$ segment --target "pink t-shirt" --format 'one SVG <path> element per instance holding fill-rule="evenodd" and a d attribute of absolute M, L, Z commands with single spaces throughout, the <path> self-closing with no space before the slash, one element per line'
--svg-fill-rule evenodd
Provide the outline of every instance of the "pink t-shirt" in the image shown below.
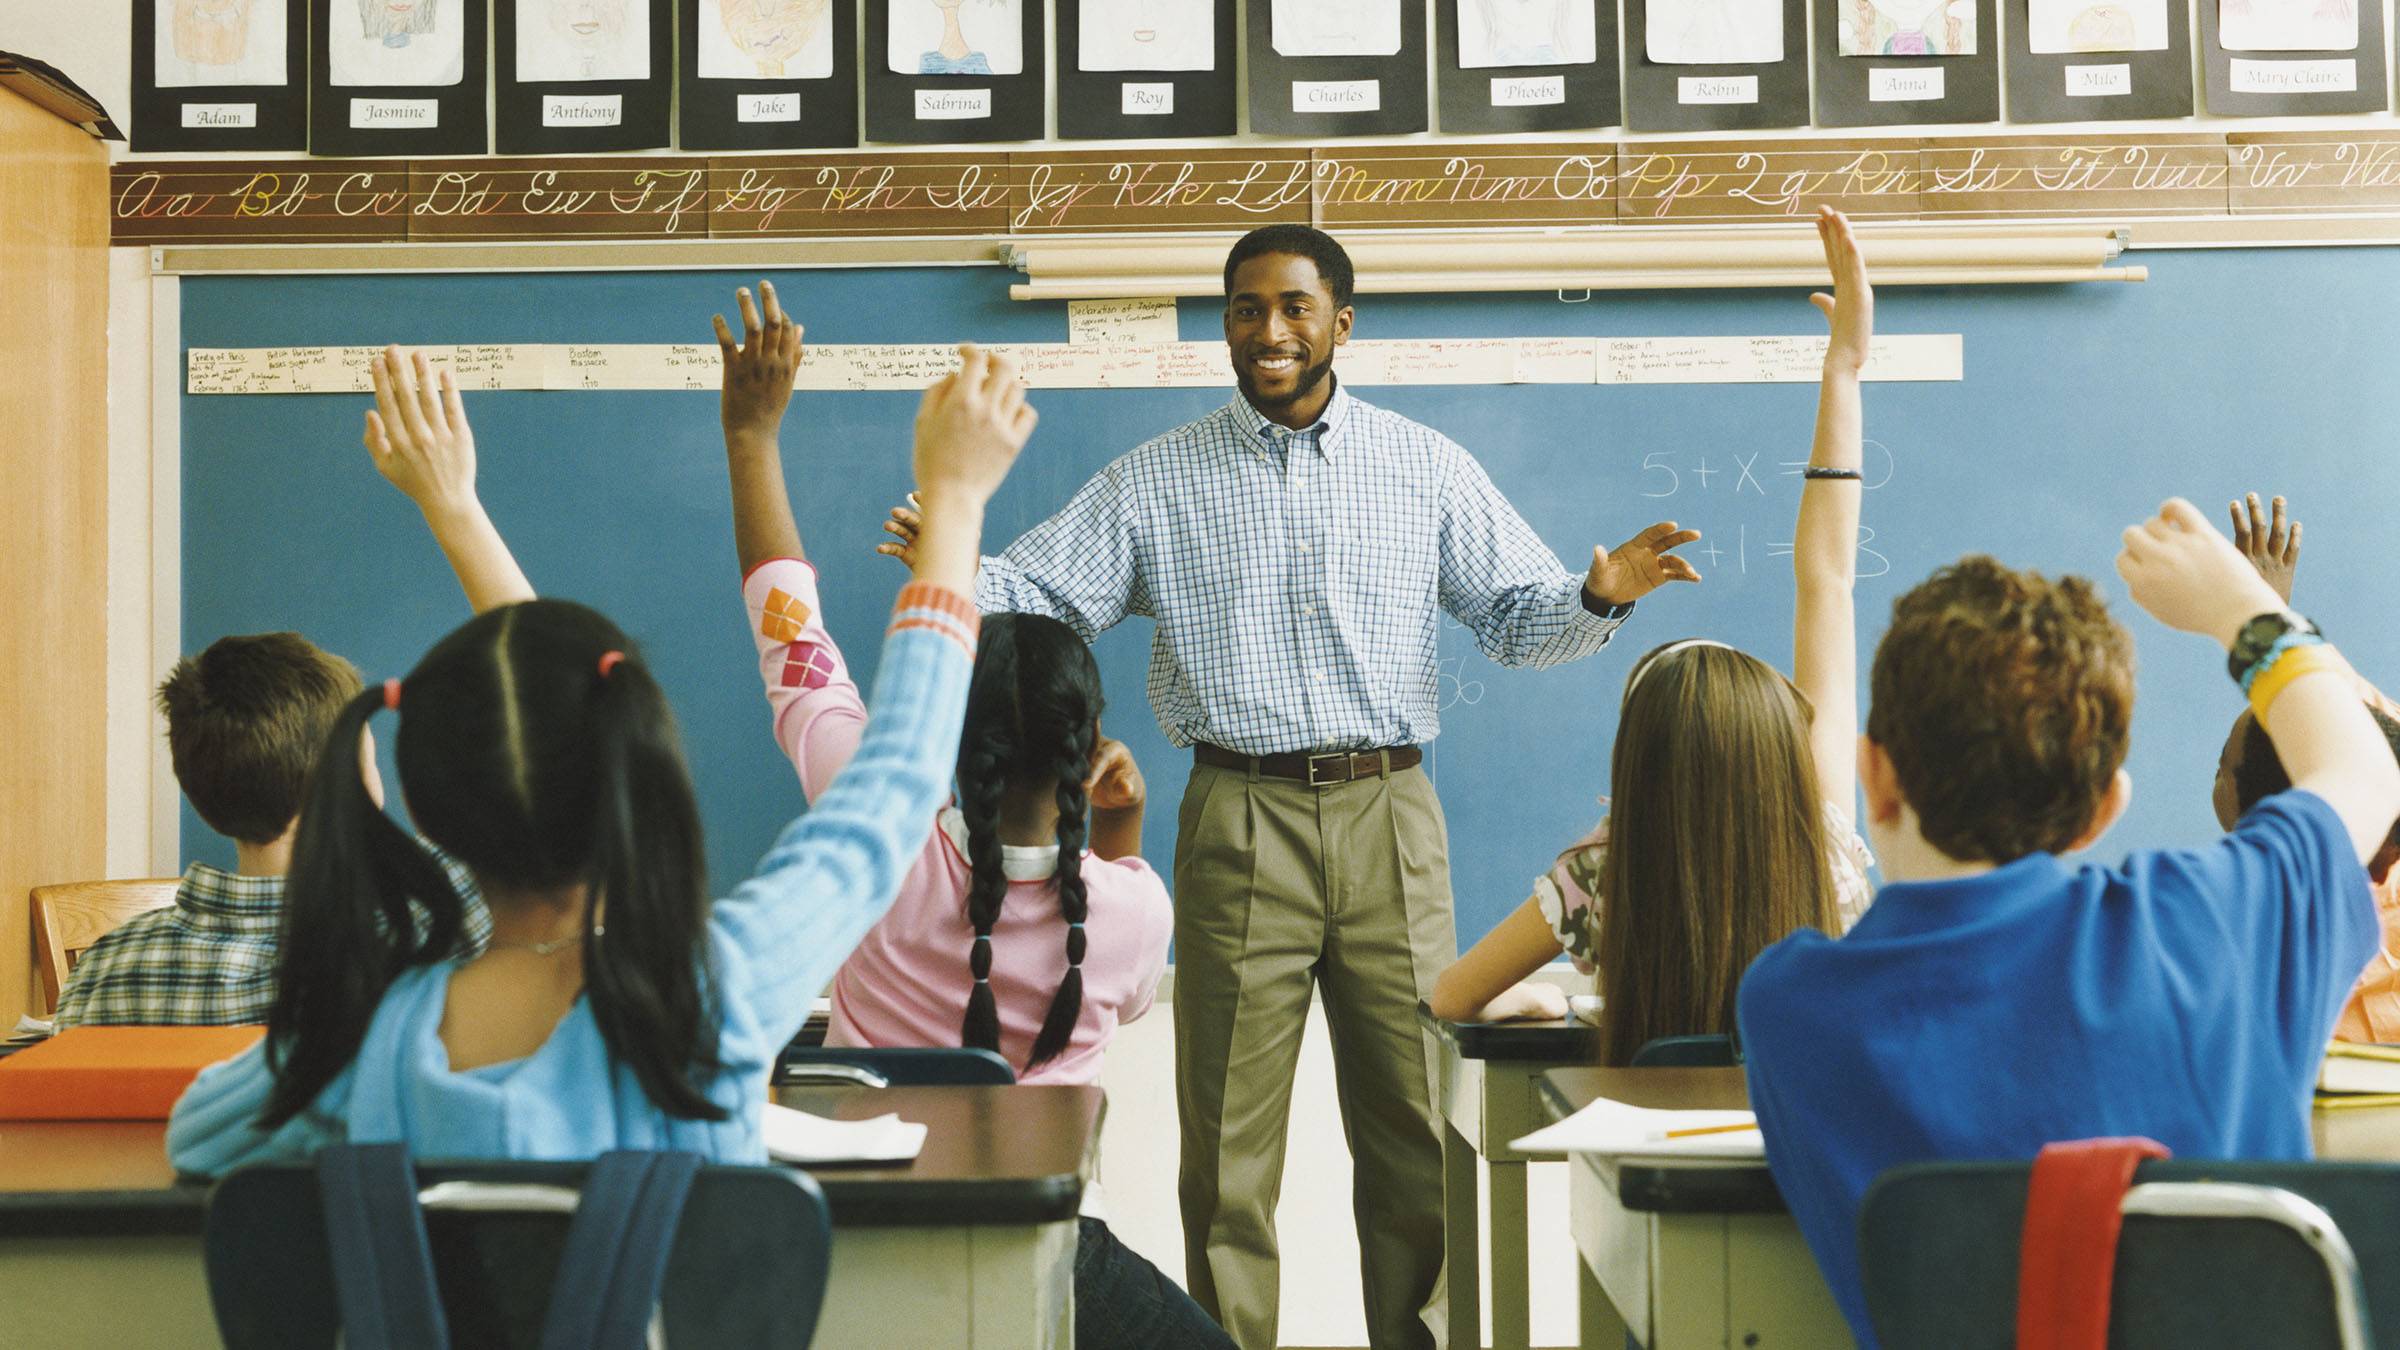
<path fill-rule="evenodd" d="M 1147 1012 L 1163 973 L 1172 927 L 1171 901 L 1160 877 L 1139 858 L 1104 860 L 1085 852 L 1081 870 L 1088 897 L 1083 1005 L 1067 1050 L 1034 1071 L 1025 1068 L 1032 1044 L 1067 968 L 1066 934 L 1052 878 L 1057 850 L 1004 846 L 1003 867 L 1011 882 L 992 936 L 992 984 L 1000 1022 L 1000 1051 L 1026 1084 L 1087 1084 L 1097 1081 L 1104 1051 L 1119 1025 Z M 968 962 L 975 933 L 964 908 L 970 874 L 963 820 L 953 807 L 940 812 L 891 909 L 840 968 L 832 984 L 829 1046 L 958 1046 L 972 976 Z M 815 570 L 799 559 L 762 562 L 745 580 L 744 590 L 777 742 L 793 763 L 812 803 L 853 755 L 866 720 L 865 707 L 839 651 L 819 618 Z"/>

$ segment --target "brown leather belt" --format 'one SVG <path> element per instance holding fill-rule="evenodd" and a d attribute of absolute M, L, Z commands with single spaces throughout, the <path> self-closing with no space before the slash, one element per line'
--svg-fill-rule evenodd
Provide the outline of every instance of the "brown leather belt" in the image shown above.
<path fill-rule="evenodd" d="M 1254 767 L 1260 775 L 1303 782 L 1313 787 L 1331 786 L 1366 778 L 1379 777 L 1418 766 L 1422 759 L 1422 751 L 1415 744 L 1379 750 L 1314 754 L 1290 752 L 1253 757 L 1202 741 L 1192 746 L 1196 762 L 1247 773 Z"/>

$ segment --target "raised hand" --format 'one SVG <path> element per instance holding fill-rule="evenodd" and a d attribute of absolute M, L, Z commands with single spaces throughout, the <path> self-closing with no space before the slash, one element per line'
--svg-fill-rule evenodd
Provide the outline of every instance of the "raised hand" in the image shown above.
<path fill-rule="evenodd" d="M 421 352 L 405 358 L 398 346 L 390 346 L 369 366 L 376 406 L 365 414 L 364 443 L 378 471 L 418 505 L 474 609 L 479 613 L 497 606 L 535 598 L 533 590 L 482 506 L 475 488 L 477 459 L 474 437 L 451 371 L 443 369 L 437 379 Z"/>
<path fill-rule="evenodd" d="M 2138 605 L 2159 621 L 2177 630 L 2210 636 L 2229 647 L 2249 618 L 2282 607 L 2282 599 L 2233 544 L 2213 529 L 2192 503 L 2178 497 L 2164 502 L 2158 514 L 2145 523 L 2126 528 L 2116 566 Z"/>
<path fill-rule="evenodd" d="M 1585 583 L 1585 592 L 1604 605 L 1630 604 L 1668 581 L 1698 582 L 1702 578 L 1689 561 L 1669 551 L 1702 538 L 1699 531 L 1679 528 L 1674 521 L 1653 524 L 1613 550 L 1597 547 Z"/>
<path fill-rule="evenodd" d="M 436 379 L 423 353 L 405 354 L 394 344 L 369 364 L 376 406 L 365 414 L 364 443 L 378 471 L 430 516 L 475 503 L 476 454 L 474 437 L 450 370 L 442 369 Z"/>
<path fill-rule="evenodd" d="M 916 420 L 914 463 L 920 497 L 927 502 L 970 501 L 979 508 L 996 491 L 1039 420 L 1026 398 L 1014 363 L 969 343 L 960 347 L 961 368 L 927 389 Z"/>
<path fill-rule="evenodd" d="M 1849 221 L 1841 212 L 1828 207 L 1820 208 L 1816 223 L 1835 285 L 1834 294 L 1813 293 L 1809 300 L 1826 315 L 1832 332 L 1826 356 L 1826 367 L 1856 373 L 1862 370 L 1868 358 L 1873 330 L 1874 297 L 1863 258 Z"/>
<path fill-rule="evenodd" d="M 1099 737 L 1095 744 L 1090 771 L 1085 784 L 1094 811 L 1115 811 L 1139 809 L 1146 803 L 1146 786 L 1134 757 L 1123 743 L 1106 737 Z"/>
<path fill-rule="evenodd" d="M 876 551 L 880 554 L 900 559 L 904 564 L 913 566 L 915 543 L 922 524 L 919 497 L 911 491 L 905 505 L 893 507 L 882 527 L 883 531 L 895 537 L 877 544 Z"/>
<path fill-rule="evenodd" d="M 2271 522 L 2262 512 L 2259 496 L 2255 492 L 2246 494 L 2245 501 L 2228 503 L 2233 525 L 2233 544 L 2286 603 L 2290 601 L 2301 545 L 2302 527 L 2296 520 L 2286 521 L 2286 500 L 2280 495 L 2271 498 Z"/>
<path fill-rule="evenodd" d="M 774 437 L 791 398 L 796 372 L 803 356 L 803 328 L 781 309 L 772 282 L 762 281 L 759 289 L 764 301 L 764 317 L 747 288 L 737 289 L 737 302 L 745 333 L 738 347 L 723 315 L 711 315 L 724 363 L 720 414 L 728 438 L 743 435 Z"/>

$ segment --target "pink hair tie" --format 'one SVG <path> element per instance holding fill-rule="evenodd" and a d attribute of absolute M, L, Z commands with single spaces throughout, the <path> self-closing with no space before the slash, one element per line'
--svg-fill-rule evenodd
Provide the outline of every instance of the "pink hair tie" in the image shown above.
<path fill-rule="evenodd" d="M 598 660 L 598 671 L 601 678 L 606 679 L 625 658 L 624 653 L 616 650 L 610 650 L 603 653 Z"/>
<path fill-rule="evenodd" d="M 383 706 L 386 710 L 397 711 L 401 704 L 402 684 L 399 678 L 387 678 L 383 683 Z"/>

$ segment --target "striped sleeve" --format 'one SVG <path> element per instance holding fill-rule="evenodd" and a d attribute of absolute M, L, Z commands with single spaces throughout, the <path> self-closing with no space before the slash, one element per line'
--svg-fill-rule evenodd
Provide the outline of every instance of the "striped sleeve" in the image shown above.
<path fill-rule="evenodd" d="M 893 634 L 920 628 L 932 630 L 955 641 L 970 658 L 974 656 L 979 625 L 978 613 L 971 599 L 946 587 L 926 582 L 910 582 L 899 594 L 889 632 Z"/>

